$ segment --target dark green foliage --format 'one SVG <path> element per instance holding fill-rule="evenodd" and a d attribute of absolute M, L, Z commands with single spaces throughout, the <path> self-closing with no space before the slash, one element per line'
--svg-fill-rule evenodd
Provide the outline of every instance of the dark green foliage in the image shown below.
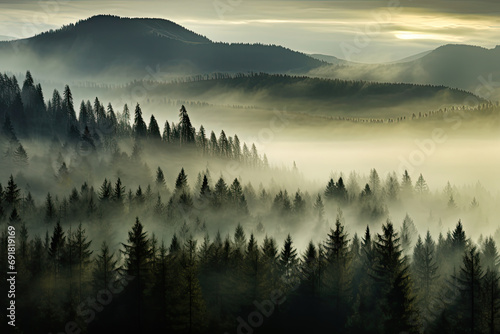
<path fill-rule="evenodd" d="M 52 197 L 49 192 L 46 197 L 45 208 L 45 221 L 48 223 L 53 222 L 55 219 L 57 215 L 56 209 L 52 199 Z"/>
<path fill-rule="evenodd" d="M 184 192 L 188 191 L 187 176 L 184 171 L 184 168 L 182 168 L 176 180 L 175 185 L 175 193 L 177 194 L 181 194 Z"/>
<path fill-rule="evenodd" d="M 59 220 L 54 228 L 52 236 L 50 240 L 50 247 L 48 250 L 48 254 L 50 258 L 53 268 L 53 272 L 55 280 L 57 280 L 61 272 L 61 268 L 65 259 L 65 253 L 66 237 L 64 232 L 61 226 Z"/>
<path fill-rule="evenodd" d="M 413 251 L 413 262 L 411 268 L 418 297 L 417 301 L 423 320 L 429 322 L 433 313 L 432 304 L 437 292 L 436 287 L 437 287 L 438 271 L 438 266 L 436 260 L 435 244 L 428 230 L 424 243 L 419 235 L 419 237 Z"/>
<path fill-rule="evenodd" d="M 192 127 L 190 119 L 184 106 L 182 106 L 180 110 L 179 116 L 180 120 L 179 126 L 180 128 L 180 141 L 181 145 L 183 144 L 187 144 L 194 143 L 195 139 L 195 129 Z"/>
<path fill-rule="evenodd" d="M 163 171 L 162 170 L 159 166 L 156 173 L 156 178 L 155 182 L 156 186 L 159 190 L 163 190 L 166 186 L 166 183 Z"/>
<path fill-rule="evenodd" d="M 376 262 L 373 275 L 379 291 L 381 299 L 381 316 L 380 323 L 381 327 L 385 333 L 400 333 L 402 330 L 410 333 L 417 333 L 420 324 L 415 307 L 415 298 L 412 292 L 412 283 L 409 273 L 409 269 L 404 256 L 403 257 L 398 235 L 394 230 L 393 224 L 389 221 L 382 227 L 383 233 L 377 235 L 377 240 L 374 244 Z"/>
<path fill-rule="evenodd" d="M 224 206 L 228 200 L 229 195 L 229 191 L 227 185 L 222 177 L 216 182 L 214 190 L 212 196 L 212 200 L 211 204 L 214 209 L 218 209 Z"/>
<path fill-rule="evenodd" d="M 142 116 L 142 111 L 139 105 L 140 104 L 137 104 L 135 110 L 134 126 L 133 127 L 136 139 L 144 139 L 147 137 L 147 133 L 148 133 L 146 124 Z"/>
<path fill-rule="evenodd" d="M 105 179 L 102 184 L 99 191 L 99 200 L 103 202 L 106 202 L 110 200 L 113 194 L 112 191 L 112 186 L 110 182 L 109 183 L 107 179 Z"/>
<path fill-rule="evenodd" d="M 479 332 L 483 325 L 482 313 L 484 305 L 481 299 L 481 287 L 484 274 L 480 260 L 480 255 L 476 248 L 472 247 L 470 250 L 466 251 L 463 257 L 463 263 L 458 274 L 454 280 L 458 294 L 456 303 L 457 307 L 454 317 L 459 329 L 458 332 L 475 333 Z"/>
<path fill-rule="evenodd" d="M 148 128 L 148 138 L 159 141 L 162 139 L 160 132 L 160 130 L 157 122 L 154 116 L 155 115 L 151 115 L 150 122 Z"/>
<path fill-rule="evenodd" d="M 327 297 L 332 306 L 333 313 L 335 314 L 333 321 L 336 326 L 344 327 L 347 319 L 350 299 L 350 292 L 352 280 L 350 269 L 351 263 L 351 255 L 348 246 L 349 241 L 339 217 L 337 217 L 334 231 L 331 228 L 325 246 L 325 251 L 326 269 L 322 284 L 325 288 Z"/>
<path fill-rule="evenodd" d="M 99 252 L 96 256 L 94 262 L 95 262 L 95 266 L 92 272 L 92 284 L 95 291 L 98 291 L 104 289 L 108 289 L 110 285 L 116 280 L 117 276 L 117 260 L 115 260 L 114 255 L 109 249 L 109 247 L 106 242 L 103 242 Z"/>
<path fill-rule="evenodd" d="M 125 262 L 121 269 L 129 276 L 134 278 L 133 283 L 130 288 L 130 292 L 133 296 L 133 307 L 136 320 L 136 327 L 139 332 L 144 325 L 143 322 L 144 292 L 151 279 L 151 268 L 152 252 L 150 242 L 147 236 L 147 232 L 143 231 L 143 226 L 137 217 L 135 223 L 128 235 L 127 244 L 122 244 L 124 249 L 120 251 L 125 255 Z"/>
<path fill-rule="evenodd" d="M 12 208 L 16 207 L 20 200 L 20 190 L 14 180 L 13 176 L 11 175 L 8 181 L 7 187 L 5 188 L 3 196 L 3 199 L 6 205 L 6 208 Z"/>

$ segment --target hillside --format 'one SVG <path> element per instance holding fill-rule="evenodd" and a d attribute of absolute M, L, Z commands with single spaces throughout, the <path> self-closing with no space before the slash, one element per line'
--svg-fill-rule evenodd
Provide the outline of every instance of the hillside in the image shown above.
<path fill-rule="evenodd" d="M 388 64 L 370 64 L 351 66 L 342 66 L 330 65 L 310 71 L 310 75 L 321 77 L 391 82 L 402 82 L 422 84 L 442 85 L 476 92 L 483 97 L 491 99 L 500 99 L 499 85 L 484 83 L 497 80 L 500 74 L 500 47 L 489 49 L 466 45 L 446 45 L 436 49 L 420 58 L 408 61 Z"/>
<path fill-rule="evenodd" d="M 252 75 L 238 75 L 233 77 L 201 78 L 180 82 L 151 84 L 140 82 L 134 82 L 124 87 L 111 90 L 104 94 L 111 94 L 115 97 L 130 96 L 140 87 L 154 87 L 148 90 L 148 98 L 155 100 L 174 99 L 201 101 L 216 104 L 235 104 L 292 110 L 312 114 L 335 116 L 343 115 L 373 117 L 391 117 L 405 115 L 415 112 L 438 109 L 444 106 L 461 105 L 475 97 L 471 93 L 442 86 L 403 84 L 374 83 L 359 81 L 332 80 L 297 76 L 259 74 Z"/>
<path fill-rule="evenodd" d="M 24 72 L 28 67 L 41 77 L 52 76 L 56 73 L 60 76 L 77 76 L 81 79 L 87 79 L 117 82 L 121 79 L 142 79 L 149 75 L 157 79 L 180 75 L 216 72 L 240 72 L 261 71 L 275 73 L 304 72 L 325 64 L 304 54 L 273 45 L 215 43 L 205 37 L 188 30 L 170 21 L 161 19 L 123 18 L 112 16 L 95 16 L 55 31 L 50 31 L 27 39 L 0 43 L 1 70 Z"/>

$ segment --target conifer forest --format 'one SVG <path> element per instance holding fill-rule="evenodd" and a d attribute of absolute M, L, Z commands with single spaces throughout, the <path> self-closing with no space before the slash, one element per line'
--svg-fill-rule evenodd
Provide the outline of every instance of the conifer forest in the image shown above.
<path fill-rule="evenodd" d="M 300 5 L 288 0 L 282 23 L 270 19 L 237 21 L 239 11 L 246 7 L 250 18 L 263 6 L 276 15 L 275 0 L 266 5 L 254 0 L 214 2 L 214 30 L 206 28 L 203 18 L 178 20 L 203 34 L 219 36 L 213 40 L 169 20 L 98 15 L 58 25 L 21 38 L 7 38 L 6 25 L 0 23 L 0 307 L 3 312 L 0 333 L 44 334 L 143 333 L 204 334 L 352 333 L 395 334 L 453 333 L 500 334 L 500 180 L 498 176 L 500 134 L 499 46 L 493 49 L 445 43 L 436 37 L 398 32 L 399 44 L 409 39 L 434 40 L 443 46 L 417 54 L 416 44 L 405 45 L 413 56 L 397 61 L 380 61 L 362 57 L 381 37 L 372 33 L 369 46 L 345 48 L 346 32 L 339 28 L 343 53 L 302 53 L 307 26 L 317 30 L 310 47 L 322 36 L 320 12 L 336 1 L 308 5 L 304 20 L 290 9 Z M 244 25 L 255 26 L 254 36 L 267 41 L 259 25 L 272 25 L 273 37 L 280 36 L 279 24 L 289 24 L 287 20 L 296 24 L 298 44 L 246 43 Z M 42 14 L 59 22 L 60 17 L 87 17 L 75 9 L 96 6 L 76 0 L 74 9 L 62 0 L 49 4 L 41 0 Z M 228 27 L 233 26 L 243 43 L 225 42 Z M 398 15 L 409 15 L 423 4 L 413 4 Z M 150 0 L 144 2 L 167 17 L 161 6 Z M 450 19 L 441 8 L 431 7 L 435 14 Z M 365 10 L 345 3 L 357 15 Z M 174 0 L 179 12 L 188 5 Z M 8 12 L 17 16 L 14 1 Z"/>

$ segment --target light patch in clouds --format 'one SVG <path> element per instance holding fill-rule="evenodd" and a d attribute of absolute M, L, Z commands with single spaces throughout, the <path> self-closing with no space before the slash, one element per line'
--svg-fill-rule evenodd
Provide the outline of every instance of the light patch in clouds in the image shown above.
<path fill-rule="evenodd" d="M 422 33 L 407 31 L 400 31 L 395 33 L 396 38 L 404 40 L 411 40 L 415 39 L 428 40 L 436 40 L 452 42 L 459 42 L 463 41 L 461 37 L 456 36 L 452 36 L 440 34 L 436 34 Z"/>

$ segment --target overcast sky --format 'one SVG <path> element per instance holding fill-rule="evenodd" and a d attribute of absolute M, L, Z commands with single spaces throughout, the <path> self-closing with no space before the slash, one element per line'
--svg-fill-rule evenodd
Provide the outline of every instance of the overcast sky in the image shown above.
<path fill-rule="evenodd" d="M 500 0 L 471 1 L 449 0 L 424 0 L 312 1 L 224 0 L 156 0 L 134 1 L 125 0 L 111 1 L 77 0 L 18 0 L 6 1 L 0 0 L 0 36 L 23 38 L 98 14 L 110 14 L 135 17 L 154 17 L 172 20 L 215 41 L 278 44 L 302 52 L 327 54 L 354 61 L 375 62 L 395 60 L 450 43 L 471 44 L 491 48 L 500 43 Z"/>

